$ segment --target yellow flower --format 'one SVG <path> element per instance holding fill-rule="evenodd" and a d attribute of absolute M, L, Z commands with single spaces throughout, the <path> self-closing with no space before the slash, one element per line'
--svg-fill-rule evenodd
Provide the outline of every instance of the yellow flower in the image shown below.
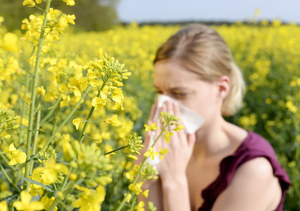
<path fill-rule="evenodd" d="M 118 119 L 117 115 L 116 114 L 114 115 L 110 118 L 106 119 L 105 122 L 114 126 L 120 126 L 121 124 L 121 123 Z"/>
<path fill-rule="evenodd" d="M 132 182 L 133 182 L 134 179 L 136 175 L 139 170 L 140 167 L 137 165 L 135 165 L 132 169 L 124 174 L 124 176 Z"/>
<path fill-rule="evenodd" d="M 86 89 L 88 85 L 88 81 L 87 78 L 83 77 L 79 76 L 81 75 L 77 75 L 69 79 L 69 85 L 67 85 L 71 88 L 76 89 L 74 90 L 79 89 L 81 91 L 87 90 Z"/>
<path fill-rule="evenodd" d="M 2 46 L 5 50 L 14 52 L 18 52 L 18 38 L 16 34 L 12 33 L 6 33 L 3 38 L 2 45 Z"/>
<path fill-rule="evenodd" d="M 77 179 L 77 175 L 73 173 L 71 173 L 69 177 L 69 178 L 71 181 L 75 181 Z"/>
<path fill-rule="evenodd" d="M 154 160 L 154 157 L 159 155 L 159 153 L 154 151 L 154 148 L 153 147 L 149 147 L 151 148 L 146 152 L 144 154 L 145 157 L 151 157 L 152 160 Z"/>
<path fill-rule="evenodd" d="M 148 188 L 147 190 L 146 190 L 141 194 L 146 198 L 148 198 L 149 190 Z"/>
<path fill-rule="evenodd" d="M 8 134 L 4 136 L 3 139 L 10 139 L 12 137 L 10 136 L 12 135 Z"/>
<path fill-rule="evenodd" d="M 42 183 L 45 185 L 49 185 L 56 182 L 57 180 L 57 176 L 59 172 L 66 174 L 68 173 L 68 167 L 63 164 L 59 163 L 57 164 L 53 158 L 46 162 L 45 163 L 45 167 L 39 167 L 35 168 L 32 174 L 32 179 Z"/>
<path fill-rule="evenodd" d="M 84 187 L 76 186 L 76 190 L 77 189 L 83 192 L 78 199 L 74 202 L 72 204 L 75 208 L 79 208 L 79 211 L 100 211 L 101 209 L 101 205 L 104 200 L 105 196 L 105 190 L 103 186 L 98 186 L 96 190 L 90 189 Z"/>
<path fill-rule="evenodd" d="M 0 201 L 0 210 L 3 211 L 7 211 L 7 205 L 6 201 L 2 201 L 1 203 Z"/>
<path fill-rule="evenodd" d="M 35 0 L 37 4 L 41 4 L 42 2 L 42 0 Z"/>
<path fill-rule="evenodd" d="M 44 191 L 44 188 L 39 185 L 34 184 L 30 184 L 30 187 L 29 192 L 32 196 L 43 195 Z"/>
<path fill-rule="evenodd" d="M 136 195 L 139 195 L 142 191 L 141 187 L 143 183 L 144 182 L 139 182 L 135 184 L 130 184 L 129 186 L 129 190 L 133 191 Z"/>
<path fill-rule="evenodd" d="M 36 201 L 31 202 L 31 200 L 32 196 L 27 192 L 26 191 L 22 191 L 21 194 L 21 201 L 17 201 L 13 203 L 13 206 L 18 210 L 30 211 L 39 210 L 43 210 L 44 208 L 44 206 L 42 202 Z"/>
<path fill-rule="evenodd" d="M 75 25 L 74 19 L 75 21 L 76 18 L 74 14 L 72 15 L 67 15 L 66 18 L 68 22 L 69 23 Z"/>
<path fill-rule="evenodd" d="M 151 203 L 149 200 L 148 205 L 148 211 L 156 211 L 157 210 L 152 201 Z"/>
<path fill-rule="evenodd" d="M 147 125 L 147 124 L 144 125 L 145 129 L 146 132 L 156 130 L 158 129 L 158 125 L 157 127 L 156 123 L 152 123 L 151 125 Z"/>
<path fill-rule="evenodd" d="M 73 0 L 63 0 L 66 4 L 70 6 L 74 6 L 75 5 L 75 1 Z"/>
<path fill-rule="evenodd" d="M 95 107 L 95 110 L 102 108 L 106 105 L 107 99 L 100 98 L 98 97 L 94 97 L 92 100 L 92 106 Z"/>
<path fill-rule="evenodd" d="M 178 126 L 175 128 L 174 127 L 174 131 L 178 132 L 179 131 L 185 128 L 183 127 L 185 126 L 180 125 Z"/>
<path fill-rule="evenodd" d="M 40 201 L 42 204 L 43 202 L 44 208 L 44 209 L 48 210 L 52 204 L 55 199 L 55 197 L 53 196 L 50 198 L 46 197 L 48 196 L 43 196 Z M 54 210 L 56 211 L 57 209 L 57 208 L 56 206 Z"/>
<path fill-rule="evenodd" d="M 296 113 L 298 109 L 297 108 L 293 103 L 291 100 L 288 100 L 285 105 L 289 111 L 293 112 L 291 113 Z"/>
<path fill-rule="evenodd" d="M 73 123 L 73 124 L 76 128 L 77 131 L 79 128 L 80 122 L 82 122 L 80 118 L 75 118 L 77 119 L 74 119 L 72 123 Z"/>
<path fill-rule="evenodd" d="M 39 87 L 37 87 L 37 95 L 41 94 L 41 95 L 45 96 L 45 90 L 43 86 Z"/>
<path fill-rule="evenodd" d="M 121 89 L 115 89 L 113 93 L 111 95 L 111 99 L 117 103 L 121 104 L 124 100 L 124 97 Z"/>
<path fill-rule="evenodd" d="M 23 2 L 23 6 L 29 5 L 28 6 L 30 7 L 34 7 L 35 6 L 35 2 L 32 0 L 24 0 Z"/>
<path fill-rule="evenodd" d="M 126 202 L 129 203 L 132 197 L 132 195 L 130 194 L 125 193 L 124 196 L 125 198 L 126 196 Z"/>
<path fill-rule="evenodd" d="M 63 154 L 65 158 L 68 161 L 70 161 L 75 157 L 75 153 L 73 149 L 71 144 L 68 142 L 66 142 L 62 144 L 63 152 Z"/>
<path fill-rule="evenodd" d="M 160 153 L 159 151 L 160 155 L 160 160 L 162 160 L 165 154 L 168 153 L 168 148 L 164 149 L 163 149 L 159 147 Z"/>
<path fill-rule="evenodd" d="M 110 176 L 101 176 L 97 178 L 95 178 L 96 183 L 97 181 L 99 185 L 105 186 L 110 183 L 112 182 L 112 177 Z"/>
<path fill-rule="evenodd" d="M 25 162 L 27 157 L 25 153 L 23 151 L 19 150 L 16 149 L 13 143 L 11 144 L 10 144 L 9 148 L 8 148 L 3 151 L 7 153 L 7 157 L 10 159 L 9 164 L 10 165 L 12 165 L 21 164 Z"/>
<path fill-rule="evenodd" d="M 3 23 L 4 19 L 1 15 L 0 18 L 0 27 L 2 23 Z"/>
<path fill-rule="evenodd" d="M 266 98 L 265 101 L 266 104 L 271 104 L 272 103 L 272 99 L 270 98 Z"/>
<path fill-rule="evenodd" d="M 256 116 L 253 114 L 248 115 L 250 116 L 244 116 L 240 117 L 239 122 L 239 123 L 245 127 L 254 126 L 257 122 Z"/>
<path fill-rule="evenodd" d="M 169 131 L 167 132 L 165 132 L 164 135 L 164 140 L 167 142 L 165 143 L 169 143 L 170 139 L 170 138 L 173 134 L 173 132 Z"/>
<path fill-rule="evenodd" d="M 140 201 L 136 207 L 135 208 L 136 211 L 144 211 L 145 209 L 144 210 L 144 205 L 145 205 L 143 201 Z"/>
<path fill-rule="evenodd" d="M 67 88 L 66 84 L 61 84 L 59 88 L 59 91 L 63 92 L 67 92 Z"/>

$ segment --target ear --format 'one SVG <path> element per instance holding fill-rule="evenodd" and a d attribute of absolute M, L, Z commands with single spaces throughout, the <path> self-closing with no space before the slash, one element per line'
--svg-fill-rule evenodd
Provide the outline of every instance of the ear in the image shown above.
<path fill-rule="evenodd" d="M 228 94 L 230 90 L 230 80 L 229 76 L 225 75 L 224 75 L 220 77 L 217 82 L 218 92 L 218 96 L 223 100 Z"/>

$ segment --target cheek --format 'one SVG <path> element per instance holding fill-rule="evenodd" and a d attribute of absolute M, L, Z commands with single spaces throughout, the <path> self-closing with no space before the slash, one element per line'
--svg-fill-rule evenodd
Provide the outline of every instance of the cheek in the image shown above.
<path fill-rule="evenodd" d="M 204 116 L 211 115 L 209 114 L 214 113 L 216 105 L 215 99 L 208 93 L 209 94 L 201 95 L 195 95 L 190 97 L 189 100 L 187 100 L 184 102 L 183 103 L 185 106 L 198 113 L 199 115 Z"/>

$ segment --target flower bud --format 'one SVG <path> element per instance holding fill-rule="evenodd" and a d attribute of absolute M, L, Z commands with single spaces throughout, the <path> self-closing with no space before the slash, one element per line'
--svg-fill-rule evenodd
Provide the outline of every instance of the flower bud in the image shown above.
<path fill-rule="evenodd" d="M 97 186 L 97 183 L 95 181 L 91 180 L 86 180 L 86 184 L 89 186 L 93 187 Z"/>
<path fill-rule="evenodd" d="M 58 193 L 57 191 L 57 197 L 60 198 L 64 198 L 64 196 L 63 192 L 59 191 Z"/>
<path fill-rule="evenodd" d="M 80 178 L 85 178 L 86 177 L 86 173 L 85 172 L 81 172 L 79 175 Z"/>
<path fill-rule="evenodd" d="M 79 167 L 78 166 L 76 162 L 72 161 L 71 163 L 70 161 L 70 167 L 75 168 Z"/>
<path fill-rule="evenodd" d="M 63 153 L 66 160 L 69 161 L 73 159 L 75 155 L 75 154 L 70 143 L 67 142 L 63 144 Z"/>
<path fill-rule="evenodd" d="M 71 173 L 69 177 L 69 179 L 73 181 L 77 179 L 77 175 L 73 173 Z"/>
<path fill-rule="evenodd" d="M 74 152 L 75 150 L 76 155 L 78 155 L 80 151 L 80 145 L 78 141 L 74 141 L 72 144 L 73 146 Z"/>

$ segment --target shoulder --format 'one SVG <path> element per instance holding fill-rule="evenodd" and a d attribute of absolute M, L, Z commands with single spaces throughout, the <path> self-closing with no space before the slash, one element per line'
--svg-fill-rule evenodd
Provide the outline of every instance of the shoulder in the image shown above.
<path fill-rule="evenodd" d="M 254 181 L 258 186 L 259 184 L 257 183 L 264 183 L 270 180 L 271 179 L 277 179 L 273 174 L 273 170 L 272 166 L 266 157 L 258 157 L 253 159 L 246 162 L 238 168 L 233 178 L 232 183 L 236 180 L 243 181 L 247 181 L 249 182 Z"/>
<path fill-rule="evenodd" d="M 250 131 L 249 130 L 247 136 L 241 145 L 242 146 L 240 150 L 238 152 L 238 156 L 244 156 L 246 159 L 246 161 L 252 159 L 256 157 L 266 157 L 271 162 L 272 166 L 276 160 L 277 162 L 277 157 L 275 152 L 271 144 L 265 138 L 258 134 L 254 132 Z"/>
<path fill-rule="evenodd" d="M 262 157 L 257 157 L 246 162 L 237 169 L 228 187 L 220 194 L 215 203 L 213 210 L 246 210 L 243 208 L 247 207 L 249 211 L 250 210 L 266 210 L 275 209 L 279 203 L 281 198 L 281 189 L 277 177 L 274 176 L 272 166 L 266 158 Z"/>

